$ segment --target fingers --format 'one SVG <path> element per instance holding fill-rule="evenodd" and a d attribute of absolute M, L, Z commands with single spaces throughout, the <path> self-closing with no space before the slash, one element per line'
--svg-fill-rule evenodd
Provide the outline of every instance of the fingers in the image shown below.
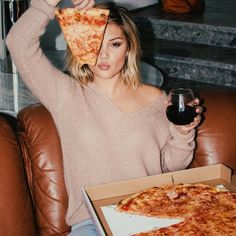
<path fill-rule="evenodd" d="M 201 101 L 197 98 L 195 98 L 191 105 L 195 107 L 196 114 L 197 112 L 199 114 L 203 112 L 203 108 L 200 104 L 199 106 L 200 102 Z"/>
<path fill-rule="evenodd" d="M 190 124 L 192 127 L 193 128 L 197 127 L 201 121 L 201 115 L 197 115 L 194 119 L 194 121 Z"/>
<path fill-rule="evenodd" d="M 189 124 L 181 126 L 182 125 L 175 125 L 176 129 L 180 131 L 182 134 L 186 134 L 189 133 L 189 132 L 197 127 L 201 121 L 201 116 L 200 114 L 198 115 L 194 118 L 193 122 L 192 122 Z"/>
<path fill-rule="evenodd" d="M 72 0 L 73 3 L 78 10 L 87 10 L 91 8 L 95 5 L 95 1 L 93 0 Z"/>
<path fill-rule="evenodd" d="M 199 105 L 200 104 L 200 100 L 197 98 L 196 98 L 187 105 L 189 105 L 195 107 Z"/>
<path fill-rule="evenodd" d="M 195 109 L 196 113 L 201 114 L 203 111 L 203 107 L 201 106 L 196 106 L 196 111 Z"/>
<path fill-rule="evenodd" d="M 197 127 L 201 120 L 201 115 L 200 114 L 198 115 L 194 118 L 193 122 L 189 123 L 191 124 L 185 125 L 185 127 L 192 129 L 196 127 Z"/>
<path fill-rule="evenodd" d="M 195 98 L 193 101 L 193 105 L 195 106 L 199 105 L 200 101 L 198 98 Z"/>

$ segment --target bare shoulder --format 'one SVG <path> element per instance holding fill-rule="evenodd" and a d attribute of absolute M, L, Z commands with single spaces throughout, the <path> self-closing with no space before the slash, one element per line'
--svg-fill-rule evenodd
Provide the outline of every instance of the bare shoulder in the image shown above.
<path fill-rule="evenodd" d="M 163 91 L 160 89 L 154 86 L 145 84 L 142 84 L 141 88 L 140 86 L 140 91 L 139 91 L 142 98 L 146 100 L 147 103 L 150 103 L 159 98 L 163 95 Z"/>

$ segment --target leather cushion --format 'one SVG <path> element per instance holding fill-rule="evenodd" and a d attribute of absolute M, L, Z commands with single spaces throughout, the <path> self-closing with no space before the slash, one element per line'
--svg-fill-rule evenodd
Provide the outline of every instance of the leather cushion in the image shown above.
<path fill-rule="evenodd" d="M 70 227 L 66 225 L 65 218 L 68 202 L 67 193 L 65 187 L 61 146 L 59 137 L 51 115 L 41 104 L 34 104 L 26 107 L 18 113 L 18 133 L 19 139 L 22 145 L 22 150 L 26 165 L 26 169 L 30 188 L 35 206 L 35 210 L 37 221 L 37 226 L 41 236 L 58 235 L 66 235 L 70 231 Z"/>
<path fill-rule="evenodd" d="M 198 129 L 197 142 L 197 147 L 194 160 L 190 167 L 195 167 L 209 165 L 219 163 L 225 164 L 235 171 L 236 171 L 236 157 L 235 159 L 236 151 L 236 121 L 235 123 L 236 115 L 236 90 L 226 90 L 228 89 L 220 90 L 206 89 L 199 92 L 201 97 L 204 101 L 204 105 L 207 111 L 204 113 L 205 119 Z"/>
<path fill-rule="evenodd" d="M 36 235 L 34 223 L 34 219 L 31 199 L 24 170 L 23 163 L 20 150 L 18 141 L 15 133 L 14 126 L 15 119 L 3 113 L 0 117 L 0 145 L 1 149 L 0 158 L 0 226 L 0 235 L 15 236 L 32 236 Z"/>

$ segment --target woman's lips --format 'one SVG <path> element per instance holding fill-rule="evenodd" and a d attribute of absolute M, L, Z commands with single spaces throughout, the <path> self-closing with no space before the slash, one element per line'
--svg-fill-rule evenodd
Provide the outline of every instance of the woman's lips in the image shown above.
<path fill-rule="evenodd" d="M 101 63 L 97 66 L 102 70 L 108 70 L 110 67 L 110 65 L 106 63 Z"/>

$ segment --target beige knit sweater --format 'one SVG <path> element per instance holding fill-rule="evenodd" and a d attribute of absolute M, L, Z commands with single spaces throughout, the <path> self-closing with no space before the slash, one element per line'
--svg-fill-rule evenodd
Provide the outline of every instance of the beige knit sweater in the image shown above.
<path fill-rule="evenodd" d="M 165 94 L 160 98 L 142 109 L 128 114 L 120 111 L 112 102 L 106 94 L 93 84 L 83 87 L 77 82 L 53 66 L 45 56 L 40 48 L 39 38 L 44 32 L 49 20 L 53 18 L 55 8 L 49 5 L 43 0 L 32 0 L 30 7 L 11 29 L 6 41 L 9 49 L 22 78 L 30 89 L 47 108 L 51 112 L 60 135 L 63 153 L 65 180 L 69 198 L 69 204 L 66 218 L 67 224 L 72 225 L 89 216 L 82 198 L 81 191 L 82 186 L 94 185 L 108 182 L 157 174 L 186 168 L 191 161 L 195 144 L 193 131 L 185 135 L 179 133 L 166 119 L 164 102 L 166 98 Z"/>

